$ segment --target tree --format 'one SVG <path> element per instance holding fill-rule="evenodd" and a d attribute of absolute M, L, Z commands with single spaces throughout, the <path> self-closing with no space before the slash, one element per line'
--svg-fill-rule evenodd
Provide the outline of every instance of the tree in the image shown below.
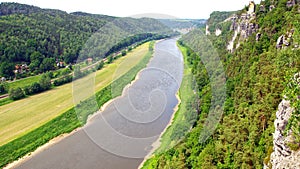
<path fill-rule="evenodd" d="M 11 89 L 9 92 L 9 97 L 13 100 L 18 100 L 25 97 L 25 95 L 23 91 L 20 87 L 19 87 L 15 89 Z"/>
<path fill-rule="evenodd" d="M 7 93 L 8 89 L 8 86 L 6 82 L 2 82 L 1 84 L 0 82 L 0 94 L 2 94 Z"/>
<path fill-rule="evenodd" d="M 41 90 L 46 91 L 44 90 L 49 90 L 51 87 L 51 78 L 45 74 L 43 74 L 39 82 L 41 89 Z"/>
<path fill-rule="evenodd" d="M 14 69 L 15 67 L 13 63 L 7 62 L 2 62 L 0 66 L 0 76 L 7 77 L 5 78 L 10 78 L 14 76 Z"/>
<path fill-rule="evenodd" d="M 123 50 L 122 52 L 122 56 L 125 56 L 127 54 L 126 50 Z"/>
<path fill-rule="evenodd" d="M 108 59 L 108 62 L 109 64 L 113 62 L 114 58 L 111 56 L 110 56 L 106 59 Z"/>
<path fill-rule="evenodd" d="M 83 76 L 83 74 L 80 69 L 80 66 L 75 66 L 74 73 L 74 78 L 77 79 Z"/>
<path fill-rule="evenodd" d="M 39 70 L 38 69 L 42 61 L 44 56 L 40 53 L 40 52 L 37 51 L 33 52 L 30 56 L 30 63 L 29 67 L 31 71 Z M 36 73 L 38 73 L 37 71 Z"/>
<path fill-rule="evenodd" d="M 102 69 L 104 65 L 104 61 L 103 60 L 101 61 L 100 62 L 97 66 L 97 70 L 98 70 Z"/>
<path fill-rule="evenodd" d="M 33 83 L 30 87 L 29 92 L 30 94 L 34 94 L 38 93 L 42 91 L 41 85 L 38 83 L 37 82 Z"/>
<path fill-rule="evenodd" d="M 44 58 L 41 64 L 40 65 L 40 69 L 42 72 L 51 71 L 49 70 L 54 70 L 55 66 L 54 68 L 55 60 L 52 58 Z"/>

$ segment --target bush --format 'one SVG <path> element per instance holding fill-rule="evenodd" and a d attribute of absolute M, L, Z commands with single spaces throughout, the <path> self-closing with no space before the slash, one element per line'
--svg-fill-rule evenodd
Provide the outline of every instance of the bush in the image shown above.
<path fill-rule="evenodd" d="M 127 53 L 124 49 L 122 52 L 122 56 L 125 56 Z"/>
<path fill-rule="evenodd" d="M 23 91 L 20 87 L 19 87 L 15 89 L 11 89 L 9 92 L 9 97 L 13 100 L 18 100 L 25 97 L 25 95 Z"/>
<path fill-rule="evenodd" d="M 71 82 L 73 78 L 71 77 L 73 76 L 69 75 L 67 76 L 66 76 L 62 78 L 58 79 L 53 82 L 54 86 L 58 86 Z"/>
<path fill-rule="evenodd" d="M 97 67 L 97 70 L 101 70 L 102 69 L 104 65 L 104 61 L 103 60 L 97 65 L 96 69 Z"/>
<path fill-rule="evenodd" d="M 4 94 L 8 92 L 8 87 L 6 83 L 0 83 L 0 94 Z"/>
<path fill-rule="evenodd" d="M 38 83 L 36 82 L 34 83 L 30 86 L 29 91 L 30 95 L 33 94 L 34 94 L 38 93 L 42 91 L 41 85 Z"/>
<path fill-rule="evenodd" d="M 48 75 L 44 74 L 41 78 L 39 82 L 42 92 L 43 91 L 49 90 L 51 87 L 51 79 Z"/>

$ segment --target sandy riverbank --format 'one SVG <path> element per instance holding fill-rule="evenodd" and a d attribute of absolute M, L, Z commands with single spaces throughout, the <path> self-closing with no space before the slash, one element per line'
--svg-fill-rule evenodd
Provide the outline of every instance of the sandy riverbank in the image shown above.
<path fill-rule="evenodd" d="M 30 153 L 7 165 L 2 169 L 10 169 L 16 167 L 20 164 L 25 162 L 32 158 L 37 154 L 46 150 L 52 146 L 56 144 L 62 140 L 74 134 L 78 131 L 83 129 L 85 126 L 89 124 L 89 123 L 92 119 L 94 117 L 105 110 L 107 106 L 111 104 L 112 102 L 122 96 L 118 96 L 118 97 L 112 99 L 107 102 L 103 105 L 101 107 L 98 111 L 89 116 L 88 115 L 87 123 L 83 126 L 75 129 L 70 133 L 66 133 L 56 137 L 52 139 L 47 143 L 39 147 L 34 151 Z M 140 72 L 144 70 L 145 68 L 142 68 L 137 74 L 134 80 L 124 87 L 122 94 L 123 96 L 124 91 L 127 89 L 134 83 L 139 79 L 140 73 Z M 147 64 L 146 67 L 146 69 L 149 63 L 150 63 L 153 58 L 154 57 L 152 57 Z"/>
<path fill-rule="evenodd" d="M 45 150 L 46 150 L 53 145 L 66 138 L 72 135 L 82 128 L 83 127 L 80 127 L 75 129 L 70 133 L 66 133 L 52 139 L 47 143 L 39 147 L 34 151 L 30 153 L 29 153 L 23 157 L 9 164 L 2 169 L 10 169 L 15 167 L 24 162 L 28 160 L 37 154 Z"/>
<path fill-rule="evenodd" d="M 144 159 L 142 163 L 139 165 L 138 169 L 141 169 L 146 161 L 154 155 L 153 153 L 154 153 L 157 148 L 161 145 L 161 139 L 163 135 L 166 131 L 172 124 L 174 120 L 175 115 L 177 112 L 179 108 L 180 103 L 181 105 L 181 100 L 179 96 L 179 94 L 177 91 L 176 97 L 178 101 L 177 105 L 174 107 L 173 111 L 174 111 L 168 124 L 160 135 L 158 139 L 151 145 L 152 147 L 151 151 L 148 154 Z"/>

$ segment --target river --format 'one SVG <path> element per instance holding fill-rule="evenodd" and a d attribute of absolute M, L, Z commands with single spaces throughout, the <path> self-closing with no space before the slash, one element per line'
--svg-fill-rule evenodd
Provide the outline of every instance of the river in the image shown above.
<path fill-rule="evenodd" d="M 147 67 L 138 74 L 138 78 L 124 89 L 122 96 L 118 97 L 108 104 L 102 112 L 98 112 L 88 121 L 87 125 L 56 143 L 33 155 L 29 158 L 16 165 L 15 168 L 22 169 L 81 169 L 85 168 L 94 169 L 131 169 L 138 168 L 142 161 L 154 148 L 153 143 L 159 139 L 161 134 L 169 124 L 178 101 L 176 94 L 180 86 L 183 74 L 183 60 L 182 55 L 176 44 L 176 39 L 168 39 L 156 43 L 154 55 Z"/>

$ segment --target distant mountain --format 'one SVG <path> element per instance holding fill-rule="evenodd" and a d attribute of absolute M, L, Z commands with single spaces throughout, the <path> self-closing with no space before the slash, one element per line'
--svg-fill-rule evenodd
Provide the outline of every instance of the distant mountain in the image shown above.
<path fill-rule="evenodd" d="M 154 32 L 158 34 L 171 33 L 171 30 L 157 20 L 146 18 L 139 19 L 119 18 L 111 16 L 90 14 L 81 12 L 77 12 L 69 14 L 63 11 L 50 9 L 42 9 L 38 7 L 15 3 L 0 3 L 0 62 L 3 66 L 10 62 L 14 64 L 27 62 L 31 70 L 36 70 L 37 72 L 46 71 L 42 68 L 45 63 L 52 65 L 57 61 L 63 61 L 67 63 L 72 63 L 77 59 L 83 46 L 90 37 L 97 32 L 100 28 L 109 23 L 111 28 L 110 30 L 113 35 L 107 39 L 114 43 L 119 43 L 117 42 L 123 39 L 114 38 L 114 34 L 119 36 L 119 31 L 125 31 L 124 27 L 133 28 L 129 31 L 137 31 L 137 33 L 145 33 Z M 0 72 L 0 76 L 7 76 Z M 131 32 L 131 37 L 136 32 Z M 141 38 L 137 38 L 138 40 L 142 40 Z M 101 50 L 99 46 L 97 50 Z"/>
<path fill-rule="evenodd" d="M 159 19 L 159 21 L 171 28 L 174 29 L 186 29 L 196 27 L 201 27 L 205 26 L 206 20 L 204 19 Z"/>
<path fill-rule="evenodd" d="M 14 14 L 29 14 L 38 12 L 42 12 L 43 10 L 41 8 L 29 5 L 14 3 L 10 3 L 2 2 L 0 5 L 0 16 Z"/>

